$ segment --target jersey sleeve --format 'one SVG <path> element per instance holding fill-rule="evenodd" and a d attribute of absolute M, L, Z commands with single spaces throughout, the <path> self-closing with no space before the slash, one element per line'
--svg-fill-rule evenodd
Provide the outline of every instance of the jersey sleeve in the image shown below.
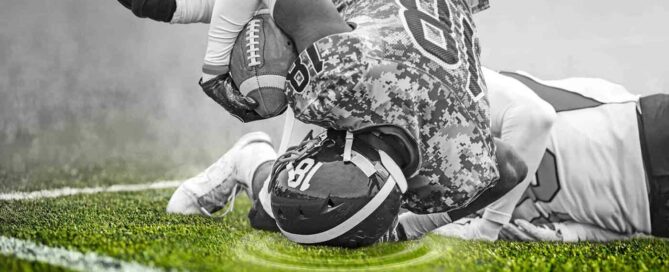
<path fill-rule="evenodd" d="M 255 14 L 259 10 L 266 4 L 261 0 L 215 0 L 213 7 L 210 26 L 208 34 L 208 42 L 202 71 L 206 74 L 215 75 L 227 73 L 232 49 L 238 35 Z"/>
<path fill-rule="evenodd" d="M 500 199 L 488 206 L 483 214 L 483 218 L 503 225 L 509 221 L 516 205 L 529 185 L 531 179 L 538 168 L 546 148 L 552 127 L 556 117 L 556 113 L 551 106 L 520 82 L 484 67 L 483 74 L 488 86 L 489 97 L 491 106 L 491 129 L 494 136 L 500 138 L 504 142 L 512 146 L 515 150 L 526 163 L 528 168 L 528 175 L 521 183 Z"/>
<path fill-rule="evenodd" d="M 489 0 L 465 0 L 465 1 L 470 7 L 473 14 L 485 10 L 489 8 Z"/>
<path fill-rule="evenodd" d="M 215 4 L 216 0 L 176 0 L 176 9 L 170 22 L 170 23 L 175 24 L 205 23 L 209 24 L 210 22 L 214 4 Z"/>

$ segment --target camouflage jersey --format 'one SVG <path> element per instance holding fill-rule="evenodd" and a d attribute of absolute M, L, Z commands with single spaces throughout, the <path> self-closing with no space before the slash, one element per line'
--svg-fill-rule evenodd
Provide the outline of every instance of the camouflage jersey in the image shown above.
<path fill-rule="evenodd" d="M 419 152 L 417 158 L 403 171 L 409 179 L 409 190 L 404 196 L 404 207 L 416 213 L 430 213 L 446 211 L 465 206 L 498 180 L 493 139 L 490 132 L 489 107 L 479 61 L 479 48 L 471 15 L 470 3 L 475 3 L 477 9 L 487 7 L 487 1 L 443 0 L 349 0 L 335 2 L 343 17 L 354 27 L 353 31 L 324 37 L 303 51 L 289 69 L 287 95 L 296 118 L 300 121 L 338 130 L 358 131 L 387 126 L 399 128 L 408 135 L 410 148 Z"/>

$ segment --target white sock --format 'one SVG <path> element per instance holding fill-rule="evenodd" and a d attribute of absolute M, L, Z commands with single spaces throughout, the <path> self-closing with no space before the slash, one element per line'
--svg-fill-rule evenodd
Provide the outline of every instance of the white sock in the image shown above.
<path fill-rule="evenodd" d="M 241 180 L 240 181 L 246 185 L 248 189 L 247 191 L 251 200 L 253 177 L 259 166 L 268 161 L 276 160 L 278 156 L 272 146 L 266 143 L 252 143 L 244 148 L 245 155 L 240 156 L 238 163 L 237 161 L 239 171 L 240 171 L 238 176 Z"/>

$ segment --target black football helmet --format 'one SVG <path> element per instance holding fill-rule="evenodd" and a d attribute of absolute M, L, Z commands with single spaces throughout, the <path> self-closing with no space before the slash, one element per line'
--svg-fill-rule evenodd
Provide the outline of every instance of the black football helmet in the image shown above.
<path fill-rule="evenodd" d="M 395 226 L 401 202 L 401 195 L 407 190 L 407 183 L 401 169 L 389 155 L 376 145 L 368 141 L 374 137 L 354 138 L 352 133 L 338 131 L 329 131 L 311 139 L 307 139 L 281 156 L 274 165 L 270 187 L 272 211 L 279 229 L 289 239 L 300 244 L 318 244 L 347 247 L 358 247 L 371 245 Z"/>

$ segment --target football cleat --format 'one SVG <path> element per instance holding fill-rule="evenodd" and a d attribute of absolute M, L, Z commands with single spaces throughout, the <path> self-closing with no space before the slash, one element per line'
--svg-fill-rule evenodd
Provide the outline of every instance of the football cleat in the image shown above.
<path fill-rule="evenodd" d="M 275 162 L 270 187 L 272 213 L 280 230 L 289 240 L 303 244 L 319 244 L 354 248 L 373 244 L 393 229 L 398 216 L 402 194 L 407 188 L 406 180 L 399 167 L 387 153 L 388 149 L 380 147 L 383 143 L 370 143 L 369 138 L 358 137 L 354 139 L 353 134 L 339 131 L 329 131 L 313 139 L 304 140 L 299 146 L 290 149 Z"/>
<path fill-rule="evenodd" d="M 276 155 L 269 136 L 262 132 L 253 132 L 242 136 L 223 156 L 201 173 L 185 181 L 176 189 L 169 202 L 166 209 L 168 213 L 187 214 L 201 214 L 209 216 L 225 207 L 227 203 L 231 204 L 223 216 L 233 209 L 234 199 L 241 190 L 245 190 L 250 198 L 252 193 L 251 181 L 257 167 L 265 162 L 275 160 Z"/>

